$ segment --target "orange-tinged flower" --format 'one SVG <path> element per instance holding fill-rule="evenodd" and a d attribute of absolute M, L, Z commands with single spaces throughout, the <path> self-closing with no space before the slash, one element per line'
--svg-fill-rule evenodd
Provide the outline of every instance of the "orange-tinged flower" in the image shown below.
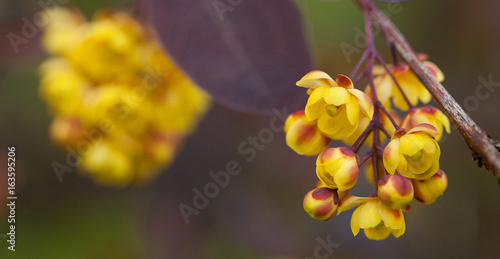
<path fill-rule="evenodd" d="M 337 189 L 340 191 L 351 189 L 355 184 L 358 178 L 359 172 L 357 155 L 351 150 L 345 147 L 341 147 L 337 148 L 329 148 L 320 153 L 317 159 L 316 166 L 316 172 L 319 179 L 327 186 L 332 189 Z"/>
<path fill-rule="evenodd" d="M 296 84 L 301 87 L 309 88 L 308 92 L 310 95 L 306 106 L 305 113 L 308 120 L 313 121 L 317 120 L 319 129 L 326 135 L 333 139 L 342 139 L 353 134 L 358 126 L 360 118 L 364 116 L 371 119 L 373 115 L 373 105 L 371 100 L 365 93 L 353 88 L 352 82 L 347 76 L 339 75 L 335 82 L 327 73 L 320 71 L 312 71 L 305 75 L 301 80 Z"/>
<path fill-rule="evenodd" d="M 367 238 L 374 240 L 382 240 L 388 237 L 392 233 L 395 237 L 399 237 L 405 233 L 405 223 L 403 214 L 401 210 L 394 210 L 387 207 L 377 198 L 370 198 L 359 206 L 353 213 L 351 219 L 351 227 L 354 237 L 358 234 L 360 229 L 364 229 L 364 232 Z"/>
<path fill-rule="evenodd" d="M 400 175 L 396 174 L 397 175 L 387 175 L 382 178 L 378 181 L 378 196 L 380 200 L 383 204 L 389 208 L 398 210 L 403 208 L 407 206 L 413 200 L 414 192 L 413 186 L 410 180 Z"/>
<path fill-rule="evenodd" d="M 438 171 L 439 167 L 440 147 L 434 138 L 438 133 L 435 127 L 429 124 L 421 124 L 407 131 L 403 128 L 394 133 L 389 143 L 384 150 L 383 155 L 383 160 L 386 170 L 391 174 L 398 173 L 405 177 L 420 180 L 424 180 L 432 176 Z"/>
<path fill-rule="evenodd" d="M 339 201 L 339 198 L 336 191 L 325 187 L 321 187 L 310 191 L 305 195 L 303 202 L 304 209 L 309 215 L 315 219 L 320 220 L 327 220 L 331 218 L 335 213 L 337 209 Z"/>
<path fill-rule="evenodd" d="M 449 135 L 450 131 L 450 123 L 448 117 L 442 112 L 438 109 L 432 106 L 423 106 L 425 107 L 411 109 L 402 122 L 401 127 L 406 129 L 410 129 L 420 124 L 425 123 L 429 124 L 435 127 L 439 131 L 435 138 L 438 142 L 442 137 L 444 128 Z"/>
<path fill-rule="evenodd" d="M 413 180 L 413 184 L 415 191 L 415 199 L 425 204 L 430 204 L 434 202 L 437 198 L 443 194 L 447 187 L 448 183 L 447 177 L 445 173 L 440 169 L 438 172 L 428 179 L 424 180 Z"/>
<path fill-rule="evenodd" d="M 327 148 L 331 140 L 327 137 L 323 135 L 317 126 L 317 122 L 307 120 L 303 109 L 290 115 L 287 119 L 285 123 L 284 130 L 286 134 L 286 139 L 287 145 L 299 154 L 303 155 L 310 156 L 316 155 Z"/>
<path fill-rule="evenodd" d="M 411 104 L 416 105 L 419 101 L 423 103 L 428 103 L 432 98 L 432 96 L 410 68 L 405 64 L 401 64 L 397 66 L 393 66 L 389 65 L 388 67 L 394 77 L 398 82 Z M 374 68 L 374 74 L 378 74 L 374 80 L 378 98 L 383 104 L 391 98 L 395 106 L 402 110 L 408 110 L 409 108 L 404 97 L 390 76 L 383 67 L 378 66 Z M 433 63 L 428 61 L 423 62 L 440 83 L 444 80 L 444 76 L 440 69 Z M 367 89 L 368 92 L 372 90 Z"/>

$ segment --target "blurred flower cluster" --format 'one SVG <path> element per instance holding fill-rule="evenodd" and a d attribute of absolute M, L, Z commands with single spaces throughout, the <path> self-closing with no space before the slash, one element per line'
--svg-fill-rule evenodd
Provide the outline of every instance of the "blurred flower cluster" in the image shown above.
<path fill-rule="evenodd" d="M 52 19 L 44 29 L 43 46 L 51 56 L 40 67 L 41 74 L 40 93 L 43 99 L 47 102 L 54 117 L 50 130 L 51 139 L 68 152 L 76 153 L 79 158 L 77 164 L 79 171 L 86 173 L 100 184 L 121 186 L 131 184 L 140 184 L 148 181 L 172 162 L 184 137 L 194 130 L 201 116 L 207 111 L 210 101 L 209 96 L 195 85 L 173 62 L 160 45 L 152 29 L 141 24 L 126 12 L 102 11 L 95 14 L 92 21 L 87 21 L 78 10 L 56 8 L 47 10 Z"/>
<path fill-rule="evenodd" d="M 431 100 L 431 95 L 405 63 L 392 66 L 372 66 L 367 68 L 373 77 L 371 83 L 363 92 L 354 88 L 353 83 L 349 77 L 340 74 L 334 81 L 327 73 L 320 71 L 313 71 L 304 76 L 296 85 L 308 89 L 309 98 L 304 110 L 297 111 L 288 117 L 285 126 L 286 140 L 288 145 L 299 154 L 310 156 L 318 155 L 316 165 L 316 173 L 319 180 L 315 189 L 307 193 L 303 201 L 304 209 L 314 218 L 320 220 L 328 220 L 336 214 L 356 207 L 351 219 L 352 232 L 356 236 L 362 228 L 367 238 L 377 240 L 386 239 L 391 233 L 397 238 L 405 233 L 404 211 L 408 211 L 413 198 L 425 204 L 433 203 L 447 188 L 447 179 L 445 173 L 439 168 L 440 148 L 437 142 L 442 137 L 444 130 L 450 132 L 449 120 L 442 112 L 432 106 L 414 107 L 418 102 L 427 103 Z M 351 196 L 351 191 L 357 182 L 360 167 L 365 164 L 368 179 L 374 186 L 375 192 L 368 197 Z M 444 76 L 434 63 L 424 62 L 438 80 L 442 81 Z M 343 141 L 351 147 L 330 147 L 331 139 Z M 361 159 L 358 155 L 363 144 L 371 147 Z M 392 109 L 392 104 L 401 111 L 408 111 L 403 120 L 398 116 L 398 112 Z M 384 148 L 383 144 L 385 139 L 390 139 Z"/>

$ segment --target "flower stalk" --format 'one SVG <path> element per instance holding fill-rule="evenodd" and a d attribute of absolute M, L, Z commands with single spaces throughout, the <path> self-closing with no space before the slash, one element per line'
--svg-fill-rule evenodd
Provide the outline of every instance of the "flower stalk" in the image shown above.
<path fill-rule="evenodd" d="M 415 52 L 395 25 L 384 15 L 377 9 L 371 1 L 367 0 L 355 0 L 366 15 L 367 12 L 374 19 L 389 41 L 393 42 L 396 50 L 401 56 L 428 90 L 436 101 L 460 132 L 472 152 L 473 159 L 476 161 L 478 166 L 484 166 L 492 175 L 497 176 L 500 174 L 500 152 L 498 146 L 495 146 L 495 141 L 490 138 L 487 133 L 476 124 L 465 112 L 455 100 L 432 74 L 418 57 Z"/>

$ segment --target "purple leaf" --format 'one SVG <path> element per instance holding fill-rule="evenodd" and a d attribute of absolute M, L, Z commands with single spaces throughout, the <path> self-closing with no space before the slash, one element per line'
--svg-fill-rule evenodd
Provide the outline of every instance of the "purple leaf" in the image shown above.
<path fill-rule="evenodd" d="M 290 112 L 298 109 L 299 105 L 303 105 L 306 97 L 305 90 L 295 86 L 296 81 L 312 69 L 311 61 L 304 38 L 303 28 L 300 15 L 294 3 L 288 0 L 147 0 L 148 13 L 165 48 L 186 73 L 200 86 L 209 92 L 217 102 L 234 109 L 248 112 L 269 114 L 273 108 L 287 108 Z"/>

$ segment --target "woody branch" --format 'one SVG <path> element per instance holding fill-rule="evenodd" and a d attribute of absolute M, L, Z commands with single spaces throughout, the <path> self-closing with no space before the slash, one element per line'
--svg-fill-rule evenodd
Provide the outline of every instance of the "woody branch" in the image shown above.
<path fill-rule="evenodd" d="M 373 18 L 378 24 L 389 42 L 393 42 L 396 49 L 432 95 L 434 99 L 452 121 L 462 135 L 468 146 L 472 152 L 473 158 L 479 166 L 484 165 L 491 174 L 499 176 L 500 172 L 500 148 L 493 139 L 470 118 L 460 106 L 441 84 L 437 80 L 426 67 L 422 61 L 420 61 L 415 52 L 398 29 L 385 15 L 380 12 L 370 0 L 355 0 L 364 11 L 368 10 L 371 14 Z"/>

